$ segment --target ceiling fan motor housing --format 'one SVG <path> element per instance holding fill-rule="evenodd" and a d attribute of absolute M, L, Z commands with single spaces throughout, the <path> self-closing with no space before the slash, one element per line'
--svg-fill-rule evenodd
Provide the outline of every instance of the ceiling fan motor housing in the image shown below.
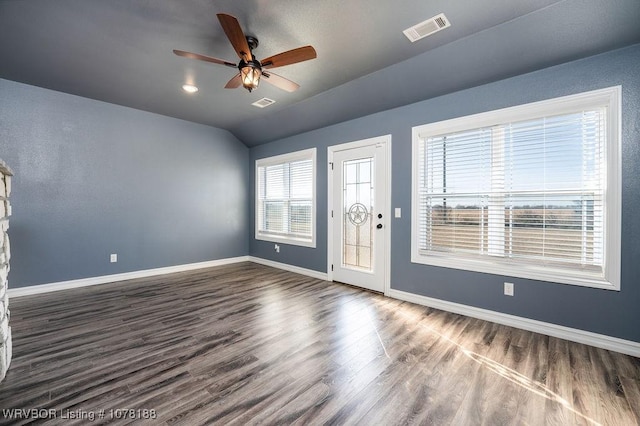
<path fill-rule="evenodd" d="M 255 37 L 251 36 L 246 36 L 246 39 L 250 49 L 252 51 L 257 48 L 259 44 L 259 40 Z"/>

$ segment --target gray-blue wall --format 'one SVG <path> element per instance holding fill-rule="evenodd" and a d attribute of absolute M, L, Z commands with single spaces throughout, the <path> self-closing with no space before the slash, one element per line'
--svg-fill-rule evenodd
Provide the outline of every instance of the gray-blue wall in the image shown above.
<path fill-rule="evenodd" d="M 322 272 L 326 271 L 327 178 L 325 165 L 328 146 L 385 134 L 393 135 L 392 207 L 402 207 L 403 218 L 391 220 L 391 286 L 395 289 L 640 342 L 640 222 L 636 217 L 640 209 L 640 132 L 640 44 L 631 47 L 394 109 L 249 149 L 226 131 L 0 79 L 0 155 L 14 170 L 13 214 L 10 231 L 13 255 L 9 286 L 16 287 L 239 256 L 248 254 Z M 623 86 L 623 191 L 622 290 L 618 292 L 511 278 L 516 286 L 516 297 L 502 296 L 504 277 L 414 264 L 410 263 L 411 155 L 411 127 L 417 125 L 614 85 Z M 271 243 L 253 240 L 254 204 L 253 172 L 255 159 L 317 146 L 318 150 L 317 247 L 313 249 L 282 244 L 280 254 L 276 254 Z M 119 253 L 119 263 L 108 263 L 109 253 Z"/>
<path fill-rule="evenodd" d="M 254 211 L 250 216 L 251 230 L 250 255 L 324 272 L 327 264 L 327 172 L 326 167 L 328 146 L 385 134 L 392 134 L 392 207 L 402 207 L 402 218 L 391 221 L 391 288 L 416 294 L 566 326 L 640 342 L 640 213 L 640 66 L 640 44 L 631 47 L 439 97 L 251 148 L 252 164 L 256 159 L 312 147 L 318 147 L 317 204 L 317 248 L 311 249 L 282 244 L 280 253 L 275 252 L 271 243 L 253 239 Z M 411 126 L 607 87 L 622 84 L 623 92 L 622 139 L 623 190 L 622 197 L 622 272 L 620 292 L 512 278 L 507 279 L 515 284 L 515 297 L 504 297 L 502 288 L 505 277 L 410 263 L 411 218 Z M 254 182 L 252 165 L 250 197 L 254 197 Z"/>
<path fill-rule="evenodd" d="M 171 118 L 0 79 L 0 156 L 14 171 L 12 200 L 13 210 L 9 231 L 12 254 L 9 284 L 11 288 L 241 256 L 248 253 L 248 148 L 227 131 Z M 118 253 L 118 263 L 109 263 L 109 253 Z"/>

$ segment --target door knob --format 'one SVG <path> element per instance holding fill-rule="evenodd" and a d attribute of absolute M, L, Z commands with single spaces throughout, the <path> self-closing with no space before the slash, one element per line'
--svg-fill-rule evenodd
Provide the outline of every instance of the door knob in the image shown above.
<path fill-rule="evenodd" d="M 382 224 L 378 224 L 377 227 L 377 229 L 380 229 L 384 226 Z"/>
<path fill-rule="evenodd" d="M 383 216 L 380 212 L 378 215 L 378 218 L 382 218 Z"/>

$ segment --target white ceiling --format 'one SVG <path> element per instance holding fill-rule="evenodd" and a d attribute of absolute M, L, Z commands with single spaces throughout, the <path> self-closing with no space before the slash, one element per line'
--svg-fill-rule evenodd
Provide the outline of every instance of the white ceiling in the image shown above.
<path fill-rule="evenodd" d="M 388 0 L 215 0 L 0 0 L 0 77 L 226 129 L 251 146 L 386 109 L 640 42 L 640 0 L 405 0 L 393 2 Z M 236 15 L 246 34 L 258 37 L 261 45 L 254 52 L 258 59 L 307 44 L 315 46 L 318 59 L 276 69 L 277 73 L 302 85 L 292 94 L 263 83 L 253 94 L 241 89 L 223 89 L 235 72 L 232 68 L 176 57 L 171 49 L 191 51 L 237 63 L 237 57 L 215 17 L 217 12 Z M 415 43 L 410 43 L 401 31 L 443 11 L 453 26 Z M 263 110 L 250 105 L 263 97 L 275 99 L 277 103 Z M 180 87 L 187 82 L 200 86 L 196 95 L 185 94 Z"/>

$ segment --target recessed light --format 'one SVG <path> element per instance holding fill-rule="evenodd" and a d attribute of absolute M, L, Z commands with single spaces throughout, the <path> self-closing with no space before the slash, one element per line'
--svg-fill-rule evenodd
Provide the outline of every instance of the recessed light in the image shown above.
<path fill-rule="evenodd" d="M 184 84 L 182 87 L 183 90 L 188 93 L 194 93 L 198 91 L 199 90 L 198 87 L 195 86 L 190 84 Z"/>

